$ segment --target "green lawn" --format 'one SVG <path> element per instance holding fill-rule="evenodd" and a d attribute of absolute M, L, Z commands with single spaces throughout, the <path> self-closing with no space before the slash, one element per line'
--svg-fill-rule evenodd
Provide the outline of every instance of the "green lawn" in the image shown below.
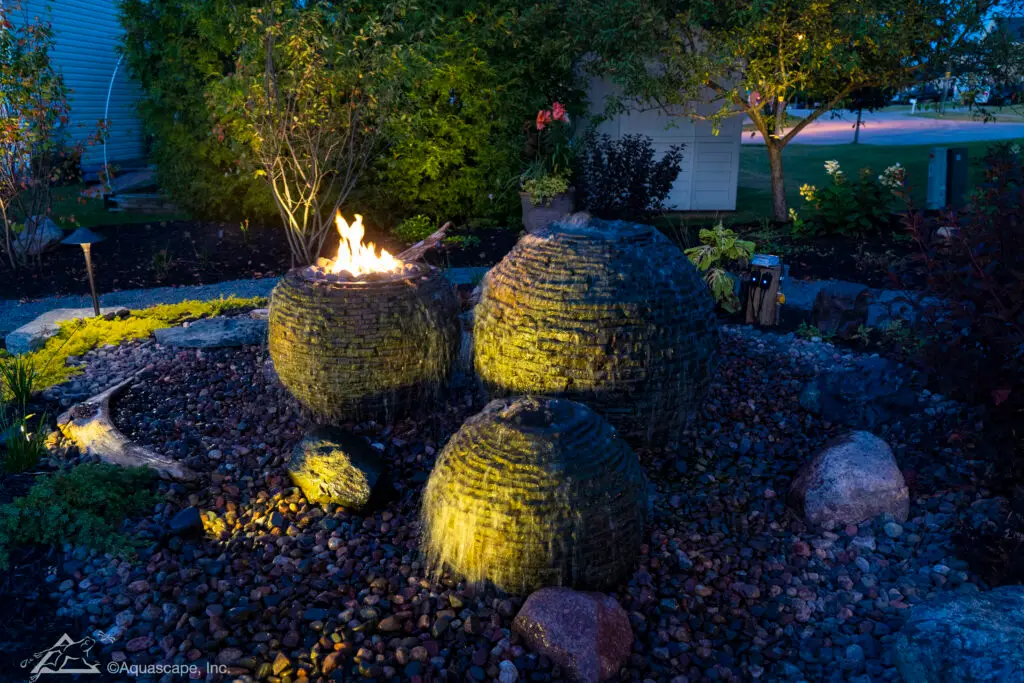
<path fill-rule="evenodd" d="M 128 212 L 109 212 L 101 199 L 87 199 L 80 196 L 81 191 L 86 188 L 87 184 L 76 184 L 54 188 L 51 216 L 52 220 L 64 229 L 72 229 L 79 226 L 93 227 L 107 225 L 119 225 L 131 223 L 183 220 L 188 216 L 182 212 L 156 212 L 150 213 Z"/>
<path fill-rule="evenodd" d="M 925 197 L 929 154 L 935 145 L 899 146 L 851 145 L 812 145 L 790 144 L 783 151 L 787 199 L 790 206 L 800 211 L 803 203 L 799 195 L 800 185 L 807 184 L 822 186 L 828 181 L 824 168 L 825 161 L 835 159 L 847 174 L 857 173 L 861 167 L 869 167 L 876 173 L 897 162 L 907 169 L 907 181 L 917 202 L 923 204 Z M 741 149 L 737 211 L 727 215 L 727 222 L 752 222 L 771 214 L 770 176 L 767 155 L 764 147 L 759 145 L 743 145 Z M 969 148 L 972 183 L 980 172 L 974 161 L 979 160 L 992 142 L 975 142 L 956 145 Z"/>

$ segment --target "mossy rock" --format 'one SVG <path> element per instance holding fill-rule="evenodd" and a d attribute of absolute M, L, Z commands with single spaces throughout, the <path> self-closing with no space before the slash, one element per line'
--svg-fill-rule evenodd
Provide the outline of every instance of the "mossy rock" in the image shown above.
<path fill-rule="evenodd" d="M 287 469 L 294 484 L 299 487 L 310 503 L 319 504 L 334 503 L 346 508 L 359 509 L 369 504 L 378 484 L 386 486 L 385 466 L 379 454 L 361 438 L 334 427 L 321 426 L 310 430 L 294 449 Z"/>
<path fill-rule="evenodd" d="M 481 300 L 474 313 L 474 367 L 493 395 L 534 394 L 563 397 L 587 403 L 609 420 L 625 438 L 641 443 L 660 442 L 677 438 L 705 395 L 717 360 L 718 334 L 713 300 L 699 273 L 675 245 L 651 226 L 594 220 L 586 224 L 556 223 L 534 234 L 524 236 L 506 257 L 490 271 L 484 281 Z"/>
<path fill-rule="evenodd" d="M 434 570 L 449 568 L 472 582 L 490 581 L 504 591 L 522 594 L 548 585 L 606 589 L 628 578 L 639 556 L 647 506 L 647 484 L 637 456 L 604 419 L 583 404 L 561 399 L 524 397 L 491 401 L 482 412 L 469 419 L 445 446 L 428 480 L 423 502 L 424 552 Z"/>
<path fill-rule="evenodd" d="M 269 311 L 269 351 L 280 382 L 324 423 L 369 417 L 391 419 L 433 398 L 447 382 L 461 340 L 458 300 L 453 288 L 435 267 L 408 264 L 402 275 L 341 282 L 311 279 L 300 269 L 291 270 L 273 290 Z"/>

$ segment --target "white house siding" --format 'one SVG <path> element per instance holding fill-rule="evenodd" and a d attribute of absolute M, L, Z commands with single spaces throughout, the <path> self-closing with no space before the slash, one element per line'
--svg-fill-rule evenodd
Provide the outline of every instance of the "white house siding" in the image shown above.
<path fill-rule="evenodd" d="M 669 209 L 684 211 L 704 211 L 735 210 L 742 128 L 742 116 L 733 116 L 723 121 L 716 137 L 710 123 L 705 121 L 692 121 L 686 117 L 669 116 L 659 108 L 638 106 L 629 112 L 602 123 L 598 130 L 616 139 L 629 134 L 642 134 L 652 138 L 655 149 L 662 152 L 672 145 L 683 143 L 684 147 L 681 171 L 666 202 Z M 589 99 L 593 111 L 602 111 L 604 98 L 612 91 L 606 82 L 595 82 L 590 86 Z"/>
<path fill-rule="evenodd" d="M 135 113 L 135 105 L 141 91 L 131 80 L 123 63 L 114 76 L 118 58 L 116 47 L 123 31 L 118 20 L 117 0 L 22 0 L 23 11 L 13 11 L 13 20 L 17 23 L 28 17 L 37 17 L 50 22 L 54 31 L 55 45 L 50 56 L 62 73 L 70 92 L 71 116 L 70 136 L 76 141 L 84 141 L 93 133 L 104 116 L 109 87 L 110 99 L 106 117 L 109 123 L 106 151 L 108 162 L 119 165 L 140 160 L 144 157 L 142 127 Z M 104 145 L 86 146 L 82 164 L 86 169 L 97 169 L 103 165 Z M 10 0 L 0 0 L 10 6 Z"/>

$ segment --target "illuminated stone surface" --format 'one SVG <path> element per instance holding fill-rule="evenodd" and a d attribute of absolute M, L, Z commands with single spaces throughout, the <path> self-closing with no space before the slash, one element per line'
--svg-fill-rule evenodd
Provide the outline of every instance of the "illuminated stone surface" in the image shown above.
<path fill-rule="evenodd" d="M 269 314 L 269 351 L 280 381 L 297 399 L 324 421 L 336 421 L 363 416 L 390 417 L 433 396 L 447 379 L 460 342 L 458 300 L 451 285 L 433 267 L 408 265 L 403 274 L 345 281 L 337 276 L 333 282 L 311 279 L 299 270 L 290 271 L 273 290 Z"/>
<path fill-rule="evenodd" d="M 520 634 L 531 649 L 545 655 L 560 667 L 570 680 L 587 682 L 608 680 L 616 676 L 629 657 L 634 639 L 627 612 L 611 597 L 600 593 L 583 593 L 564 588 L 544 588 L 530 595 L 513 622 L 513 629 Z"/>
<path fill-rule="evenodd" d="M 334 427 L 323 426 L 312 429 L 295 448 L 287 469 L 292 480 L 303 492 L 309 502 L 316 504 L 335 503 L 347 508 L 358 509 L 368 504 L 375 487 L 384 475 L 384 465 L 378 453 L 361 438 Z"/>
<path fill-rule="evenodd" d="M 433 567 L 447 567 L 473 582 L 489 580 L 507 592 L 524 593 L 544 586 L 609 587 L 628 577 L 635 565 L 643 532 L 647 498 L 646 482 L 638 458 L 605 420 L 582 404 L 564 399 L 525 398 L 493 400 L 482 412 L 469 419 L 450 440 L 437 460 L 423 496 L 424 549 Z"/>
<path fill-rule="evenodd" d="M 587 403 L 611 421 L 624 437 L 644 441 L 676 437 L 703 397 L 717 358 L 718 335 L 712 300 L 699 274 L 677 247 L 651 226 L 593 220 L 586 225 L 556 224 L 523 238 L 485 278 L 481 302 L 475 311 L 474 366 L 486 386 L 496 394 L 537 394 L 560 396 Z"/>

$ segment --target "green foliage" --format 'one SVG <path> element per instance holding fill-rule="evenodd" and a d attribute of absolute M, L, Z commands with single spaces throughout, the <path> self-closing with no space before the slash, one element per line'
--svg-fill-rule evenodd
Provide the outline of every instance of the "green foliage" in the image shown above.
<path fill-rule="evenodd" d="M 35 467 L 46 452 L 46 436 L 44 429 L 47 419 L 44 414 L 37 422 L 34 430 L 32 424 L 33 414 L 23 415 L 9 409 L 0 401 L 0 435 L 4 435 L 2 466 L 6 473 L 19 473 L 27 471 Z"/>
<path fill-rule="evenodd" d="M 0 360 L 0 402 L 9 402 L 24 415 L 29 401 L 33 393 L 37 390 L 38 374 L 36 367 L 29 359 L 23 356 L 8 357 Z"/>
<path fill-rule="evenodd" d="M 126 517 L 143 512 L 158 501 L 150 487 L 157 476 L 149 469 L 135 469 L 103 464 L 82 464 L 71 470 L 42 477 L 33 485 L 28 494 L 0 507 L 0 569 L 8 566 L 10 549 L 17 544 L 34 543 L 57 545 L 67 542 L 127 555 L 138 543 L 118 533 Z"/>
<path fill-rule="evenodd" d="M 456 234 L 445 238 L 444 240 L 445 244 L 449 244 L 459 248 L 466 249 L 478 246 L 481 241 L 479 237 L 475 235 L 460 235 Z"/>
<path fill-rule="evenodd" d="M 127 65 L 144 92 L 137 108 L 147 133 L 152 141 L 148 156 L 156 165 L 158 182 L 182 209 L 205 219 L 265 218 L 276 214 L 268 188 L 242 168 L 239 156 L 231 147 L 223 129 L 217 127 L 206 98 L 209 86 L 234 71 L 239 42 L 237 27 L 250 7 L 263 6 L 263 0 L 120 0 L 121 20 L 125 30 L 123 45 Z"/>
<path fill-rule="evenodd" d="M 42 348 L 19 357 L 21 362 L 32 365 L 34 376 L 34 389 L 38 391 L 60 383 L 82 372 L 82 368 L 65 364 L 69 357 L 82 355 L 95 348 L 106 345 L 115 345 L 127 340 L 141 339 L 149 336 L 157 329 L 178 325 L 184 322 L 262 306 L 267 299 L 259 297 L 248 299 L 229 297 L 210 301 L 187 301 L 176 304 L 164 304 L 145 309 L 131 311 L 128 317 L 109 320 L 103 317 L 79 319 L 61 323 L 57 334 L 48 340 Z"/>
<path fill-rule="evenodd" d="M 436 230 L 434 221 L 428 216 L 422 214 L 418 214 L 402 221 L 393 231 L 396 237 L 407 243 L 415 243 L 424 239 L 430 235 Z"/>
<path fill-rule="evenodd" d="M 559 175 L 544 175 L 537 178 L 530 178 L 524 181 L 522 187 L 524 192 L 528 194 L 531 202 L 535 207 L 542 204 L 549 205 L 553 198 L 568 191 L 570 184 L 567 177 Z"/>
<path fill-rule="evenodd" d="M 904 182 L 903 168 L 898 164 L 888 168 L 881 175 L 877 175 L 869 168 L 862 168 L 855 179 L 851 179 L 841 170 L 838 161 L 830 160 L 825 165 L 830 182 L 821 188 L 809 185 L 801 187 L 800 192 L 808 206 L 814 210 L 813 219 L 809 221 L 793 219 L 793 231 L 798 234 L 838 234 L 846 236 L 865 236 L 882 232 L 890 227 L 895 201 L 901 194 Z M 791 211 L 791 218 L 797 214 Z"/>
<path fill-rule="evenodd" d="M 701 245 L 684 250 L 690 260 L 705 276 L 705 280 L 716 302 L 725 310 L 731 313 L 739 310 L 740 303 L 736 294 L 734 282 L 726 269 L 727 265 L 733 264 L 746 265 L 756 248 L 754 242 L 740 239 L 735 232 L 726 228 L 720 220 L 712 229 L 702 229 L 699 234 Z"/>
<path fill-rule="evenodd" d="M 415 75 L 414 87 L 406 96 L 403 114 L 391 122 L 391 148 L 378 165 L 375 204 L 401 213 L 420 212 L 445 219 L 484 216 L 506 219 L 518 211 L 519 176 L 522 169 L 523 121 L 532 120 L 538 109 L 557 99 L 571 111 L 579 111 L 584 96 L 572 71 L 581 48 L 580 33 L 574 29 L 564 3 L 559 0 L 443 0 L 409 10 L 403 20 L 405 40 L 413 45 L 417 61 L 409 67 Z"/>
<path fill-rule="evenodd" d="M 611 104 L 620 108 L 636 98 L 658 105 L 672 105 L 674 114 L 710 118 L 714 125 L 740 108 L 764 140 L 772 170 L 773 218 L 785 222 L 787 213 L 781 152 L 805 127 L 844 102 L 855 90 L 873 87 L 896 87 L 937 76 L 951 64 L 959 64 L 973 48 L 970 36 L 980 34 L 992 10 L 1001 4 L 996 0 L 790 0 L 757 3 L 742 0 L 582 0 L 576 4 L 594 41 L 591 59 L 585 64 L 593 74 L 609 78 L 621 87 L 621 97 Z M 818 104 L 810 114 L 786 130 L 788 105 L 800 96 Z M 714 100 L 706 104 L 708 91 Z"/>
<path fill-rule="evenodd" d="M 50 53 L 56 43 L 51 25 L 24 11 L 16 1 L 0 7 L 0 251 L 5 252 L 11 269 L 16 268 L 20 259 L 12 247 L 16 227 L 40 226 L 40 218 L 51 214 L 53 186 L 67 182 L 65 162 L 81 155 L 81 147 L 65 144 L 70 112 L 69 93 L 60 70 L 51 63 Z M 23 14 L 17 25 L 13 21 L 15 11 Z"/>
<path fill-rule="evenodd" d="M 834 339 L 834 335 L 830 333 L 825 333 L 815 326 L 802 321 L 795 331 L 795 335 L 803 339 L 810 340 L 816 338 L 825 341 L 830 341 Z"/>

